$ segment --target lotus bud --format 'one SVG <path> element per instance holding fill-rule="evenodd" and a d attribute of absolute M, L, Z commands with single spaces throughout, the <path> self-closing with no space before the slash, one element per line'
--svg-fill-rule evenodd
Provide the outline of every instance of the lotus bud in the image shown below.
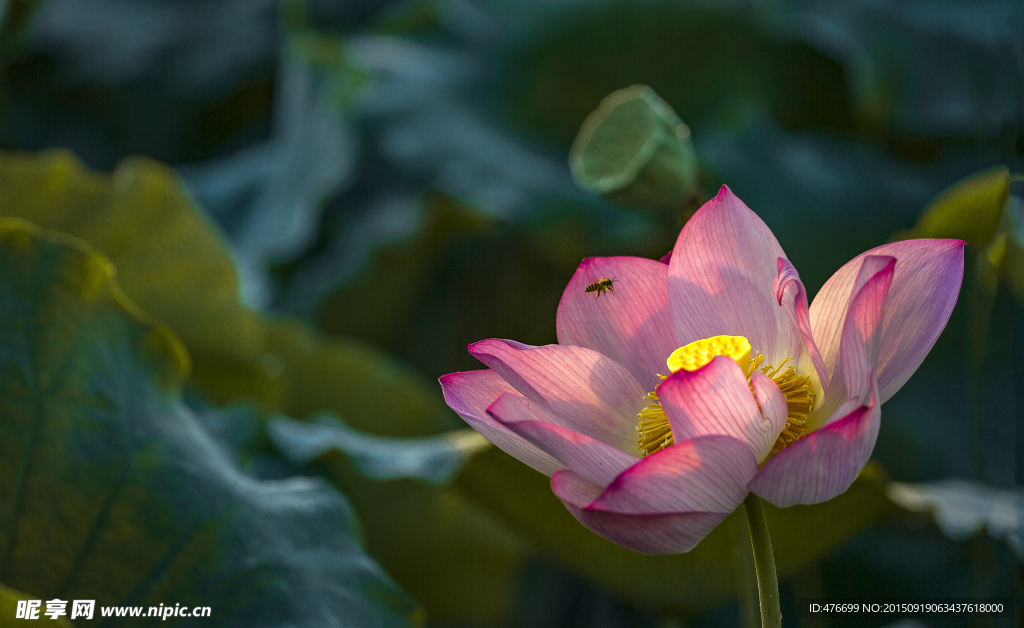
<path fill-rule="evenodd" d="M 669 106 L 647 85 L 635 85 L 612 93 L 584 121 L 570 151 L 570 166 L 577 185 L 587 191 L 619 203 L 649 208 L 677 207 L 690 196 L 697 184 L 697 159 L 690 136 L 690 130 Z"/>

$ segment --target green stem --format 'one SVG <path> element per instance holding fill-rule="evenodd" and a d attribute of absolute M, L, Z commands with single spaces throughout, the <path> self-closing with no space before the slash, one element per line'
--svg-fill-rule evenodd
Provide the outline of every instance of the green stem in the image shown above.
<path fill-rule="evenodd" d="M 779 602 L 778 584 L 769 533 L 761 499 L 753 493 L 749 493 L 743 502 L 750 534 L 759 593 L 762 628 L 781 628 L 781 614 Z"/>

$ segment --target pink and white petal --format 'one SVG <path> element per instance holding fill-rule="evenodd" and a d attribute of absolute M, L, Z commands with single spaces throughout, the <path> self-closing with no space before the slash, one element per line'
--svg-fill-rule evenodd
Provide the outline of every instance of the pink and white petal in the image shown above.
<path fill-rule="evenodd" d="M 896 259 L 889 256 L 866 256 L 856 283 L 858 288 L 849 308 L 840 343 L 840 364 L 847 395 L 852 399 L 859 399 L 869 391 L 871 384 L 870 378 L 877 368 L 882 327 L 882 317 L 892 282 Z"/>
<path fill-rule="evenodd" d="M 675 443 L 702 436 L 719 435 L 729 436 L 746 443 L 757 460 L 763 459 L 769 452 L 784 424 L 773 425 L 764 418 L 742 368 L 731 357 L 719 356 L 697 371 L 678 370 L 657 388 L 658 399 L 669 420 Z M 785 407 L 785 400 L 775 383 L 768 379 L 768 384 L 760 383 L 764 395 L 769 395 L 768 385 L 772 386 Z"/>
<path fill-rule="evenodd" d="M 816 428 L 839 417 L 835 410 L 851 399 L 856 404 L 869 393 L 869 374 L 877 372 L 878 352 L 881 340 L 882 323 L 886 300 L 891 288 L 896 259 L 890 256 L 873 256 L 865 256 L 854 282 L 854 291 L 847 309 L 841 337 L 839 362 L 833 373 L 832 387 L 823 404 L 817 409 L 810 422 L 812 428 Z"/>
<path fill-rule="evenodd" d="M 503 394 L 518 394 L 496 373 L 489 369 L 474 371 L 453 373 L 441 377 L 440 381 L 445 401 L 468 425 L 480 433 L 498 448 L 538 471 L 549 476 L 566 467 L 552 457 L 494 420 L 486 412 L 486 408 Z"/>
<path fill-rule="evenodd" d="M 871 395 L 866 404 L 857 405 L 852 401 L 841 409 L 839 419 L 788 446 L 766 463 L 757 473 L 749 485 L 751 491 L 778 507 L 786 507 L 798 504 L 813 504 L 829 500 L 847 490 L 869 459 L 878 435 L 880 424 L 880 405 L 876 379 L 871 376 Z"/>
<path fill-rule="evenodd" d="M 948 320 L 958 297 L 963 275 L 964 261 L 963 242 L 958 240 L 908 240 L 883 245 L 858 256 L 846 264 L 830 278 L 815 297 L 809 309 L 812 330 L 827 370 L 834 381 L 839 362 L 839 346 L 846 313 L 863 260 L 869 256 L 891 256 L 897 259 L 889 295 L 883 316 L 877 373 L 881 403 L 887 401 L 914 373 L 931 349 Z"/>
<path fill-rule="evenodd" d="M 790 317 L 793 323 L 799 331 L 804 341 L 805 354 L 817 374 L 822 394 L 827 394 L 829 383 L 828 375 L 821 355 L 813 337 L 809 316 L 809 311 L 805 287 L 800 279 L 797 271 L 790 261 L 781 257 L 777 261 L 778 272 L 774 284 L 775 295 L 778 303 Z M 804 357 L 800 356 L 797 361 L 802 362 Z"/>
<path fill-rule="evenodd" d="M 624 471 L 607 486 L 601 495 L 586 506 L 586 510 L 636 514 L 658 514 L 688 512 L 715 512 L 729 514 L 740 503 L 748 492 L 747 486 L 757 471 L 757 462 L 747 443 L 728 436 L 704 436 L 675 444 L 648 456 Z"/>
<path fill-rule="evenodd" d="M 646 390 L 652 390 L 660 381 L 657 373 L 667 373 L 666 359 L 678 347 L 668 306 L 667 283 L 668 266 L 653 260 L 632 257 L 585 258 L 574 274 L 563 293 L 557 312 L 556 323 L 559 344 L 587 347 L 615 360 L 627 367 Z M 612 278 L 614 294 L 608 293 L 599 297 L 585 292 L 585 287 L 606 278 Z"/>
<path fill-rule="evenodd" d="M 679 344 L 684 345 L 695 340 L 722 334 L 746 336 L 755 350 L 764 354 L 768 362 L 777 364 L 787 357 L 796 355 L 802 344 L 798 330 L 776 301 L 773 286 L 777 271 L 777 259 L 786 256 L 769 228 L 724 185 L 718 195 L 699 209 L 683 228 L 677 241 L 669 266 L 668 293 Z"/>
<path fill-rule="evenodd" d="M 638 457 L 564 427 L 551 423 L 549 418 L 544 412 L 516 393 L 504 393 L 488 409 L 488 413 L 500 423 L 590 482 L 604 486 L 608 484 L 623 471 L 639 461 Z"/>
<path fill-rule="evenodd" d="M 632 514 L 587 510 L 570 499 L 562 498 L 564 505 L 584 526 L 601 536 L 619 545 L 644 554 L 675 554 L 690 551 L 729 514 L 718 512 L 696 512 L 653 514 Z M 576 486 L 587 482 L 571 471 L 560 471 L 552 478 L 552 488 L 556 495 L 578 497 L 586 493 L 587 489 Z"/>
<path fill-rule="evenodd" d="M 552 417 L 552 422 L 631 453 L 636 450 L 636 431 L 637 413 L 645 404 L 646 391 L 636 379 L 623 365 L 593 350 L 576 346 L 551 345 L 535 347 L 508 340 L 490 339 L 469 345 L 469 352 L 497 373 L 516 390 Z"/>

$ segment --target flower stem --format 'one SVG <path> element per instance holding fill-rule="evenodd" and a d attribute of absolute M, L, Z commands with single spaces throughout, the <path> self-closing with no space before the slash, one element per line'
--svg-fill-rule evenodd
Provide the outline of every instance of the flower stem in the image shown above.
<path fill-rule="evenodd" d="M 778 584 L 768 528 L 761 499 L 753 493 L 749 493 L 743 502 L 750 535 L 759 593 L 762 628 L 781 628 L 781 614 L 779 602 Z"/>

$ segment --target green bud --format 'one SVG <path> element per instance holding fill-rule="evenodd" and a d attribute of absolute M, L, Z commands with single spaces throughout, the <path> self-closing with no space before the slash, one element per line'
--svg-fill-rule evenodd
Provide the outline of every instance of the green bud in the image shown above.
<path fill-rule="evenodd" d="M 693 193 L 697 180 L 697 160 L 690 136 L 690 130 L 667 104 L 647 85 L 635 85 L 612 93 L 584 121 L 570 151 L 570 165 L 576 185 L 589 192 L 623 204 L 652 208 L 676 207 Z"/>

